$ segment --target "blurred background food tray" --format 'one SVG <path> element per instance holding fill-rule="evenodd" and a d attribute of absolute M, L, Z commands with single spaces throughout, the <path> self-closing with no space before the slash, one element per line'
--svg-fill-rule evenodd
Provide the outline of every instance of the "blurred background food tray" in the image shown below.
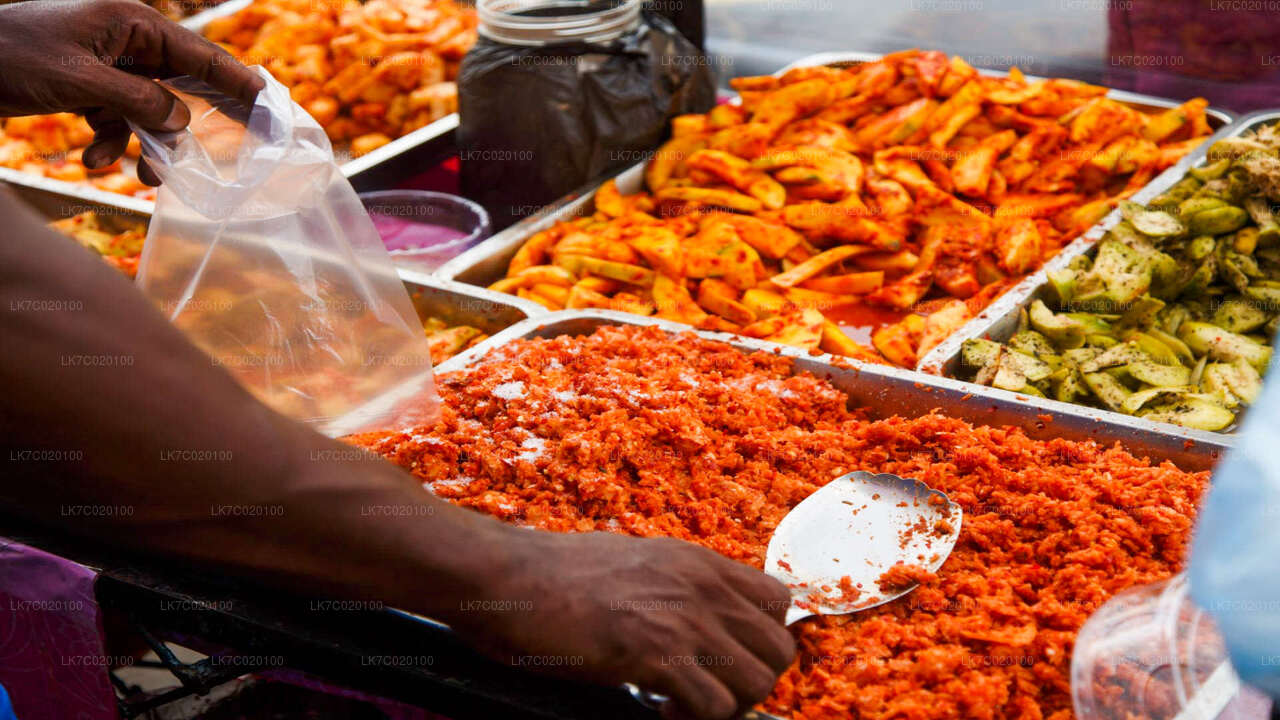
<path fill-rule="evenodd" d="M 536 303 L 522 298 L 448 280 L 435 275 L 400 268 L 396 271 L 404 283 L 419 317 L 429 329 L 466 327 L 473 328 L 484 335 L 493 335 L 510 326 L 535 316 L 546 315 L 546 310 Z M 147 214 L 84 199 L 69 198 L 58 193 L 27 186 L 17 186 L 13 191 L 49 223 L 76 218 L 93 218 L 91 225 L 117 231 L 134 230 L 145 234 L 148 218 Z M 131 267 L 136 268 L 137 258 L 135 254 Z M 74 232 L 63 229 L 64 233 L 74 236 Z"/>
<path fill-rule="evenodd" d="M 454 135 L 460 121 L 455 111 L 357 157 L 353 157 L 349 147 L 342 143 L 335 143 L 334 153 L 341 170 L 358 192 L 389 189 L 457 154 Z M 84 182 L 60 180 L 0 166 L 0 180 L 12 185 L 64 196 L 71 202 L 89 202 L 147 215 L 154 213 L 154 200 L 103 190 Z M 255 0 L 229 0 L 181 20 L 180 25 L 200 34 L 210 22 L 233 15 L 251 5 Z"/>

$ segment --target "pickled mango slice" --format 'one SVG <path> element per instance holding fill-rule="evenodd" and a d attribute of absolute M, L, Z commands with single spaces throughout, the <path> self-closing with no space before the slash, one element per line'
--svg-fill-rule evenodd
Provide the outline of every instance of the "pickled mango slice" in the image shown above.
<path fill-rule="evenodd" d="M 1053 313 L 1041 300 L 1035 300 L 1029 310 L 1029 320 L 1031 325 L 1035 330 L 1053 341 L 1056 345 L 1065 349 L 1078 348 L 1084 344 L 1086 329 L 1085 325 L 1079 321 L 1069 317 Z"/>
<path fill-rule="evenodd" d="M 1244 336 L 1231 332 L 1212 324 L 1194 321 L 1184 322 L 1178 337 L 1185 342 L 1190 349 L 1198 355 L 1206 355 L 1212 359 L 1230 362 L 1237 360 L 1243 360 L 1252 366 L 1259 372 L 1264 372 L 1271 359 L 1272 349 L 1255 342 Z"/>
<path fill-rule="evenodd" d="M 982 369 L 997 359 L 1001 351 L 1001 344 L 992 341 L 983 339 L 970 339 L 963 343 L 961 353 L 961 362 L 966 366 L 975 370 Z"/>
<path fill-rule="evenodd" d="M 1189 385 L 1191 372 L 1189 368 L 1147 361 L 1136 361 L 1128 364 L 1126 368 L 1130 376 L 1146 384 L 1159 387 L 1174 387 Z"/>
<path fill-rule="evenodd" d="M 1219 306 L 1213 317 L 1213 323 L 1233 333 L 1249 333 L 1266 324 L 1272 315 L 1259 307 L 1257 303 L 1247 301 L 1240 298 L 1229 298 Z"/>
<path fill-rule="evenodd" d="M 1157 407 L 1140 413 L 1139 417 L 1156 422 L 1162 422 L 1209 431 L 1219 431 L 1231 425 L 1235 419 L 1234 413 L 1218 404 L 1198 398 L 1188 398 L 1175 403 Z"/>
<path fill-rule="evenodd" d="M 1108 408 L 1115 411 L 1123 411 L 1123 404 L 1131 393 L 1119 380 L 1104 372 L 1087 372 L 1082 374 L 1084 382 L 1093 394 Z"/>
<path fill-rule="evenodd" d="M 1081 373 L 1093 373 L 1109 368 L 1137 362 L 1151 361 L 1150 356 L 1140 350 L 1136 343 L 1125 343 L 1114 346 L 1091 359 L 1080 364 Z"/>
<path fill-rule="evenodd" d="M 1196 392 L 1193 386 L 1185 386 L 1183 387 L 1158 387 L 1145 389 L 1132 393 L 1122 404 L 1123 411 L 1131 415 L 1137 415 L 1142 408 L 1156 400 L 1169 400 L 1174 397 Z"/>

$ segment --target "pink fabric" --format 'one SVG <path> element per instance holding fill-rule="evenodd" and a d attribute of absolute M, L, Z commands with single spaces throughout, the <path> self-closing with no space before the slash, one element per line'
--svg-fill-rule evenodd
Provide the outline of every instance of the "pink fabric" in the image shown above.
<path fill-rule="evenodd" d="M 108 678 L 99 610 L 93 591 L 95 572 L 86 567 L 27 546 L 0 539 L 0 681 L 9 693 L 17 717 L 22 720 L 113 720 L 117 717 L 114 694 Z"/>
<path fill-rule="evenodd" d="M 1241 112 L 1280 106 L 1280 3 L 1275 0 L 1127 0 L 1109 4 L 1108 71 L 1105 81 L 1109 86 L 1173 98 L 1207 97 L 1213 105 Z"/>

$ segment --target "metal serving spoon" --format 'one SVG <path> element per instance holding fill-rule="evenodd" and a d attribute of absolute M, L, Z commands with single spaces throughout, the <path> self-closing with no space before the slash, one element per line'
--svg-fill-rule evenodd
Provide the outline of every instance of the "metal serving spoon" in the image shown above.
<path fill-rule="evenodd" d="M 796 505 L 777 525 L 766 552 L 765 572 L 791 588 L 791 604 L 784 619 L 787 625 L 812 615 L 836 615 L 852 613 L 887 603 L 916 589 L 915 583 L 881 589 L 878 580 L 898 562 L 935 572 L 944 564 L 960 534 L 963 510 L 942 493 L 917 480 L 857 470 L 833 480 Z M 656 710 L 667 698 L 628 684 L 627 689 L 643 704 Z M 847 577 L 849 592 L 841 591 L 842 579 Z M 768 717 L 755 712 L 747 717 Z"/>
<path fill-rule="evenodd" d="M 794 507 L 777 526 L 767 549 L 765 571 L 792 589 L 792 603 L 786 614 L 787 626 L 808 616 L 848 614 L 887 603 L 914 590 L 915 582 L 883 590 L 877 585 L 882 575 L 897 563 L 919 567 L 935 573 L 947 559 L 959 535 L 963 511 L 944 494 L 917 480 L 859 471 L 836 478 Z M 855 592 L 842 593 L 838 588 L 845 577 Z"/>

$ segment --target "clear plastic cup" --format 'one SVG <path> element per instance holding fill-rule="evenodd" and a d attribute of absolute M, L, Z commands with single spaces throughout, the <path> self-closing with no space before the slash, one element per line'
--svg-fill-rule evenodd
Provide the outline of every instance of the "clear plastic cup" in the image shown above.
<path fill-rule="evenodd" d="M 1229 662 L 1226 646 L 1210 615 L 1191 604 L 1186 576 L 1180 574 L 1167 581 L 1125 590 L 1112 598 L 1091 616 L 1077 636 L 1072 656 L 1071 681 L 1076 720 L 1214 720 L 1267 720 L 1269 703 L 1261 694 L 1241 684 Z"/>
<path fill-rule="evenodd" d="M 359 196 L 396 264 L 418 270 L 430 272 L 487 238 L 491 232 L 491 223 L 487 212 L 482 206 L 464 198 L 446 193 L 417 190 L 389 190 L 363 193 Z"/>

